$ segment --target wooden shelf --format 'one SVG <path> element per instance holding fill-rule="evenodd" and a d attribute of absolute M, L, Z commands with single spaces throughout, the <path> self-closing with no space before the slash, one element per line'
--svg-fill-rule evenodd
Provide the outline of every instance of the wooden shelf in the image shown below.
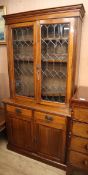
<path fill-rule="evenodd" d="M 65 60 L 56 60 L 50 59 L 52 60 L 42 60 L 43 63 L 49 62 L 50 63 L 66 63 L 67 65 L 67 61 Z M 23 61 L 20 57 L 20 60 L 19 58 L 14 60 L 17 62 L 17 61 L 22 62 L 28 62 L 26 63 L 30 62 L 33 63 L 35 61 L 31 59 L 30 60 L 24 59 Z"/>
<path fill-rule="evenodd" d="M 68 37 L 61 37 L 55 38 L 57 37 L 53 38 L 55 37 L 49 37 L 51 38 L 48 37 L 44 37 L 46 38 L 42 38 L 42 40 L 57 40 L 55 41 L 60 40 L 68 40 Z"/>
<path fill-rule="evenodd" d="M 27 39 L 29 40 L 23 39 L 25 40 L 13 40 L 13 42 L 31 42 L 29 41 L 33 42 L 33 39 Z"/>
<path fill-rule="evenodd" d="M 42 60 L 42 62 L 47 63 L 45 62 L 54 63 L 52 62 L 59 63 L 67 63 L 67 60 L 60 60 L 56 59 L 58 60 L 53 59 L 47 60 L 49 59 L 45 60 Z"/>
<path fill-rule="evenodd" d="M 33 63 L 35 61 L 31 59 L 30 60 L 24 59 L 23 61 L 20 57 L 20 60 L 19 58 L 14 60 L 17 62 L 18 61 L 21 63 L 25 62 L 29 63 L 27 62 Z"/>
<path fill-rule="evenodd" d="M 44 55 L 45 59 L 42 58 L 42 62 L 50 62 L 53 63 L 51 62 L 62 63 L 67 63 L 67 58 L 68 54 L 66 53 L 62 53 L 58 54 L 57 53 L 53 54 L 48 54 L 48 56 L 46 55 Z"/>
<path fill-rule="evenodd" d="M 43 96 L 56 97 L 61 96 L 65 96 L 65 93 L 59 93 L 61 92 L 56 93 L 44 92 L 46 93 L 42 93 L 42 97 Z"/>

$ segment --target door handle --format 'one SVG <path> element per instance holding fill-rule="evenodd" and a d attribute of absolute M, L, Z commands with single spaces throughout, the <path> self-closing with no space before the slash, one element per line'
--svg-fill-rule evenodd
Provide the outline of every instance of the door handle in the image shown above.
<path fill-rule="evenodd" d="M 40 80 L 40 71 L 41 67 L 40 64 L 37 64 L 36 68 L 37 70 L 37 80 Z"/>
<path fill-rule="evenodd" d="M 48 122 L 49 122 L 53 121 L 53 117 L 51 116 L 46 115 L 45 117 L 45 121 Z"/>

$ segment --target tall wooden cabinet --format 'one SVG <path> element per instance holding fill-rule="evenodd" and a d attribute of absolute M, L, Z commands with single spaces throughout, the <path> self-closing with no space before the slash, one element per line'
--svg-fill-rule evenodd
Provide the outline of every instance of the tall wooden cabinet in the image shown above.
<path fill-rule="evenodd" d="M 82 19 L 85 11 L 83 5 L 77 5 L 62 7 L 40 10 L 8 15 L 4 16 L 6 22 L 7 28 L 8 54 L 9 77 L 10 83 L 10 98 L 4 100 L 5 109 L 6 113 L 6 119 L 8 135 L 8 148 L 16 151 L 20 153 L 25 154 L 38 159 L 57 166 L 64 168 L 66 167 L 67 138 L 69 125 L 69 118 L 71 117 L 70 108 L 69 104 L 72 96 L 76 88 L 78 75 L 79 55 L 81 32 Z"/>

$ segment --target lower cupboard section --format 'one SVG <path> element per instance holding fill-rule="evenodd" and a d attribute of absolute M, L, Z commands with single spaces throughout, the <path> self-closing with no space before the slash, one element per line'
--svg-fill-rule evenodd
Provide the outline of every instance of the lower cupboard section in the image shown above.
<path fill-rule="evenodd" d="M 65 160 L 66 144 L 67 118 L 65 117 L 53 115 L 47 115 L 46 113 L 36 112 L 35 113 L 33 118 L 28 116 L 28 118 L 26 115 L 26 117 L 21 114 L 16 114 L 8 112 L 6 116 L 6 122 L 8 134 L 8 148 L 18 152 L 21 153 L 26 153 L 26 155 L 31 156 L 31 155 L 35 157 L 36 156 L 39 160 L 43 160 L 44 162 L 48 162 L 50 165 L 51 163 L 50 162 L 53 162 L 55 166 L 59 166 L 57 165 L 60 164 L 65 164 Z M 62 166 L 65 167 L 64 165 Z"/>

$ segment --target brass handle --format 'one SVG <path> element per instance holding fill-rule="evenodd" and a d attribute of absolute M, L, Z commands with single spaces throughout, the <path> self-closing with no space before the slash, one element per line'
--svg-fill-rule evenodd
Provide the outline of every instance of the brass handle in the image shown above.
<path fill-rule="evenodd" d="M 53 121 L 53 117 L 51 116 L 46 115 L 45 117 L 45 121 L 48 122 L 49 122 Z"/>
<path fill-rule="evenodd" d="M 40 78 L 40 72 L 41 71 L 37 70 L 37 80 L 41 79 Z"/>
<path fill-rule="evenodd" d="M 40 80 L 40 68 L 41 70 L 40 64 L 37 64 L 36 68 L 37 70 L 37 79 Z"/>
<path fill-rule="evenodd" d="M 16 107 L 15 111 L 17 114 L 21 114 L 22 113 L 21 109 L 17 108 Z"/>
<path fill-rule="evenodd" d="M 85 147 L 85 148 L 88 152 L 88 143 Z"/>
<path fill-rule="evenodd" d="M 88 160 L 84 160 L 83 163 L 86 167 L 88 164 Z"/>

